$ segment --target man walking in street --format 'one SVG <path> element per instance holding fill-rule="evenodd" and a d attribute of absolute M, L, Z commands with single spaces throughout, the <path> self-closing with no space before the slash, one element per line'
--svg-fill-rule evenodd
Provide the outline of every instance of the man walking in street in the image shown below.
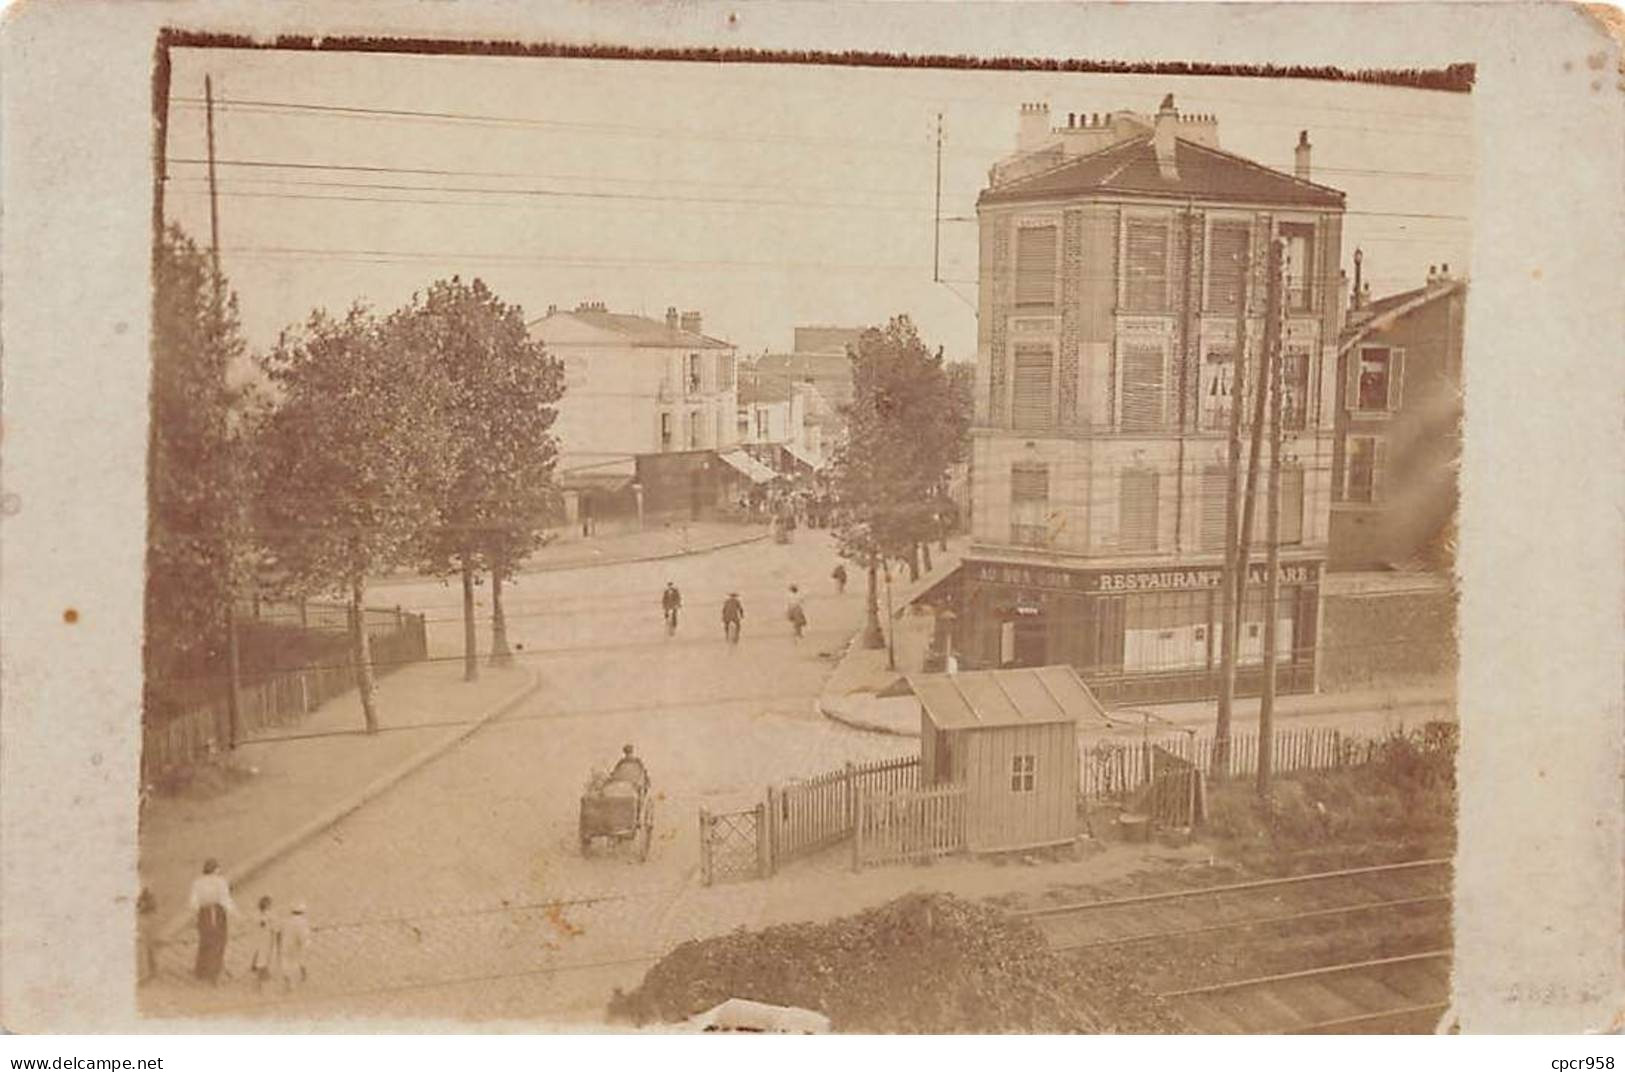
<path fill-rule="evenodd" d="M 678 623 L 678 613 L 682 603 L 681 595 L 675 584 L 669 581 L 662 595 L 662 604 L 668 635 L 675 635 Z"/>
<path fill-rule="evenodd" d="M 837 587 L 837 594 L 844 594 L 848 578 L 847 572 L 843 563 L 837 563 L 831 575 Z"/>
<path fill-rule="evenodd" d="M 739 640 L 742 620 L 744 616 L 744 610 L 737 592 L 731 592 L 723 603 L 721 614 L 724 627 L 725 639 L 731 644 L 737 644 Z"/>

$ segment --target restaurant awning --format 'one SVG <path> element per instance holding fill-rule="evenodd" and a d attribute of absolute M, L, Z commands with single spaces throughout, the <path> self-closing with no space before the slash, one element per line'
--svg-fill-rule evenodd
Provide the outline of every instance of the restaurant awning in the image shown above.
<path fill-rule="evenodd" d="M 757 461 L 741 449 L 718 454 L 721 460 L 755 483 L 766 483 L 776 478 L 777 474 L 771 469 Z"/>
<path fill-rule="evenodd" d="M 790 456 L 815 472 L 823 466 L 822 458 L 813 453 L 789 444 L 784 444 L 784 449 Z"/>

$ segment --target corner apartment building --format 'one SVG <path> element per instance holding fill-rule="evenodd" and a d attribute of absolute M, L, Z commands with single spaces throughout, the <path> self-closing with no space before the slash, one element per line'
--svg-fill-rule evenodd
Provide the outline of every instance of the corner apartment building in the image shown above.
<path fill-rule="evenodd" d="M 1216 117 L 1180 115 L 1170 95 L 1156 114 L 1069 115 L 1065 126 L 1051 124 L 1046 104 L 1022 106 L 1016 153 L 994 165 L 978 203 L 980 242 L 979 330 L 971 485 L 971 542 L 959 577 L 954 645 L 964 666 L 1073 664 L 1104 698 L 1117 702 L 1192 699 L 1217 693 L 1230 394 L 1238 332 L 1246 332 L 1250 388 L 1261 352 L 1267 252 L 1276 238 L 1287 248 L 1280 601 L 1278 607 L 1282 690 L 1313 689 L 1331 494 L 1334 386 L 1342 303 L 1339 270 L 1344 193 L 1311 181 L 1311 146 L 1301 134 L 1291 175 L 1220 150 Z M 1238 687 L 1257 690 L 1262 660 L 1262 475 Z M 1238 307 L 1243 262 L 1248 266 L 1246 309 Z"/>

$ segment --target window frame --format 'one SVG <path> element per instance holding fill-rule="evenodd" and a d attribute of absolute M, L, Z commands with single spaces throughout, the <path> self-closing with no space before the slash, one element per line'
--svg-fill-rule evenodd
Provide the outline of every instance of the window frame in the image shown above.
<path fill-rule="evenodd" d="M 685 383 L 687 387 L 687 393 L 691 395 L 703 393 L 703 366 L 701 360 L 701 355 L 697 352 L 691 352 L 687 354 L 685 373 Z"/>
<path fill-rule="evenodd" d="M 1173 254 L 1174 229 L 1172 213 L 1166 212 L 1125 211 L 1122 217 L 1121 234 L 1119 247 L 1118 298 L 1117 306 L 1120 313 L 1144 315 L 1168 315 L 1172 312 Z M 1163 233 L 1162 288 L 1160 301 L 1155 307 L 1143 307 L 1131 303 L 1130 234 L 1136 224 L 1161 226 Z"/>
<path fill-rule="evenodd" d="M 1050 464 L 1046 461 L 1013 461 L 1010 465 L 1010 544 L 1017 546 L 1046 546 L 1048 542 L 1048 519 L 1050 511 Z M 1043 475 L 1044 493 L 1043 498 L 1017 496 L 1018 484 L 1016 477 L 1017 470 L 1037 471 Z M 1025 511 L 1020 510 L 1020 504 L 1038 503 L 1041 520 L 1036 523 L 1029 521 L 1018 521 L 1018 516 L 1025 516 Z"/>
<path fill-rule="evenodd" d="M 1347 454 L 1344 467 L 1344 484 L 1342 501 L 1359 505 L 1374 505 L 1381 502 L 1382 469 L 1385 453 L 1385 442 L 1383 436 L 1366 434 L 1362 435 L 1348 435 L 1347 440 Z M 1371 443 L 1370 475 L 1367 485 L 1367 497 L 1361 498 L 1353 496 L 1356 451 L 1355 444 L 1362 441 Z"/>
<path fill-rule="evenodd" d="M 1058 373 L 1057 346 L 1050 340 L 1021 339 L 1011 341 L 1009 352 L 1008 404 L 1007 425 L 1011 430 L 1040 432 L 1052 430 L 1057 424 Z M 1044 418 L 1041 424 L 1025 424 L 1018 421 L 1018 391 L 1019 363 L 1022 357 L 1042 353 L 1047 358 L 1048 376 L 1048 387 Z"/>
<path fill-rule="evenodd" d="M 1380 343 L 1363 343 L 1350 352 L 1345 391 L 1347 398 L 1346 410 L 1354 416 L 1367 418 L 1388 416 L 1398 412 L 1403 403 L 1403 387 L 1405 367 L 1406 348 Z M 1364 357 L 1367 351 L 1385 350 L 1388 355 L 1385 375 L 1384 406 L 1367 408 L 1362 404 L 1361 382 Z"/>
<path fill-rule="evenodd" d="M 1011 757 L 1009 772 L 1010 792 L 1024 794 L 1037 792 L 1037 753 L 1014 753 Z"/>
<path fill-rule="evenodd" d="M 1160 510 L 1161 487 L 1159 474 L 1156 468 L 1148 465 L 1137 465 L 1120 468 L 1118 475 L 1118 493 L 1117 546 L 1119 551 L 1133 553 L 1155 553 L 1161 545 L 1160 536 L 1161 515 Z M 1144 545 L 1137 544 L 1130 546 L 1125 539 L 1127 529 L 1125 522 L 1127 498 L 1125 494 L 1128 479 L 1131 475 L 1150 478 L 1150 530 L 1149 543 Z"/>
<path fill-rule="evenodd" d="M 1166 336 L 1125 336 L 1119 332 L 1115 346 L 1115 401 L 1114 426 L 1117 431 L 1131 433 L 1161 433 L 1169 430 L 1169 374 L 1173 347 Z M 1125 422 L 1125 405 L 1127 397 L 1127 352 L 1130 347 L 1156 347 L 1160 356 L 1160 384 L 1158 414 L 1157 419 L 1148 427 L 1128 427 Z"/>
<path fill-rule="evenodd" d="M 1214 248 L 1214 234 L 1219 227 L 1238 227 L 1246 231 L 1245 251 L 1248 255 L 1248 268 L 1250 269 L 1254 242 L 1255 220 L 1251 215 L 1229 214 L 1210 214 L 1206 222 L 1203 250 L 1201 309 L 1205 313 L 1224 315 L 1234 315 L 1239 311 L 1234 303 L 1226 307 L 1220 307 L 1214 303 L 1213 288 L 1212 252 Z"/>
<path fill-rule="evenodd" d="M 1290 313 L 1310 313 L 1316 311 L 1321 288 L 1316 277 L 1316 269 L 1321 237 L 1317 220 L 1284 219 L 1277 222 L 1276 235 L 1289 249 L 1290 245 L 1290 234 L 1296 233 L 1304 236 L 1308 264 L 1303 279 L 1302 291 L 1303 299 L 1301 304 L 1294 300 L 1295 294 L 1290 284 L 1292 276 L 1283 272 L 1285 294 L 1284 307 Z"/>

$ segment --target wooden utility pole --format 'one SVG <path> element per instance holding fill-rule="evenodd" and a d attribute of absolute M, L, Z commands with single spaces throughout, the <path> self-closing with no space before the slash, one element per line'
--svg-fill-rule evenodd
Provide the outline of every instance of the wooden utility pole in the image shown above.
<path fill-rule="evenodd" d="M 1254 399 L 1247 473 L 1237 546 L 1235 572 L 1236 597 L 1230 629 L 1237 634 L 1236 644 L 1240 644 L 1240 632 L 1244 623 L 1250 547 L 1257 495 L 1258 473 L 1262 450 L 1262 436 L 1266 415 L 1267 390 L 1270 376 L 1271 333 L 1278 320 L 1280 298 L 1277 248 L 1272 237 L 1267 268 L 1264 337 L 1261 365 Z"/>
<path fill-rule="evenodd" d="M 1212 764 L 1215 777 L 1222 776 L 1228 771 L 1233 703 L 1235 687 L 1237 640 L 1233 624 L 1239 597 L 1236 570 L 1238 558 L 1238 485 L 1241 457 L 1241 411 L 1245 398 L 1248 326 L 1248 286 L 1251 267 L 1249 252 L 1245 247 L 1240 255 L 1237 303 L 1236 333 L 1232 356 L 1232 374 L 1229 388 L 1228 441 L 1226 480 L 1225 552 L 1221 582 L 1221 676 Z"/>
<path fill-rule="evenodd" d="M 1264 626 L 1264 672 L 1260 702 L 1256 793 L 1261 797 L 1268 795 L 1273 769 L 1273 721 L 1277 664 L 1276 643 L 1279 590 L 1279 564 L 1280 494 L 1282 436 L 1282 351 L 1283 347 L 1282 292 L 1283 261 L 1281 243 L 1276 241 L 1271 250 L 1269 290 L 1272 300 L 1266 323 L 1269 342 L 1266 349 L 1270 398 L 1270 464 L 1267 488 L 1265 619 Z"/>
<path fill-rule="evenodd" d="M 205 75 L 207 170 L 210 210 L 210 245 L 213 291 L 212 330 L 218 333 L 224 322 L 223 278 L 219 258 L 219 227 L 215 161 L 216 157 L 212 77 Z M 232 562 L 228 566 L 228 587 L 225 610 L 228 671 L 228 747 L 235 749 L 240 736 L 241 686 L 239 638 L 236 611 L 235 548 L 230 548 Z M 217 334 L 214 341 L 217 345 L 220 341 Z"/>
<path fill-rule="evenodd" d="M 933 283 L 940 283 L 940 242 L 942 151 L 943 146 L 942 123 L 942 113 L 936 113 L 936 161 L 933 266 Z"/>

